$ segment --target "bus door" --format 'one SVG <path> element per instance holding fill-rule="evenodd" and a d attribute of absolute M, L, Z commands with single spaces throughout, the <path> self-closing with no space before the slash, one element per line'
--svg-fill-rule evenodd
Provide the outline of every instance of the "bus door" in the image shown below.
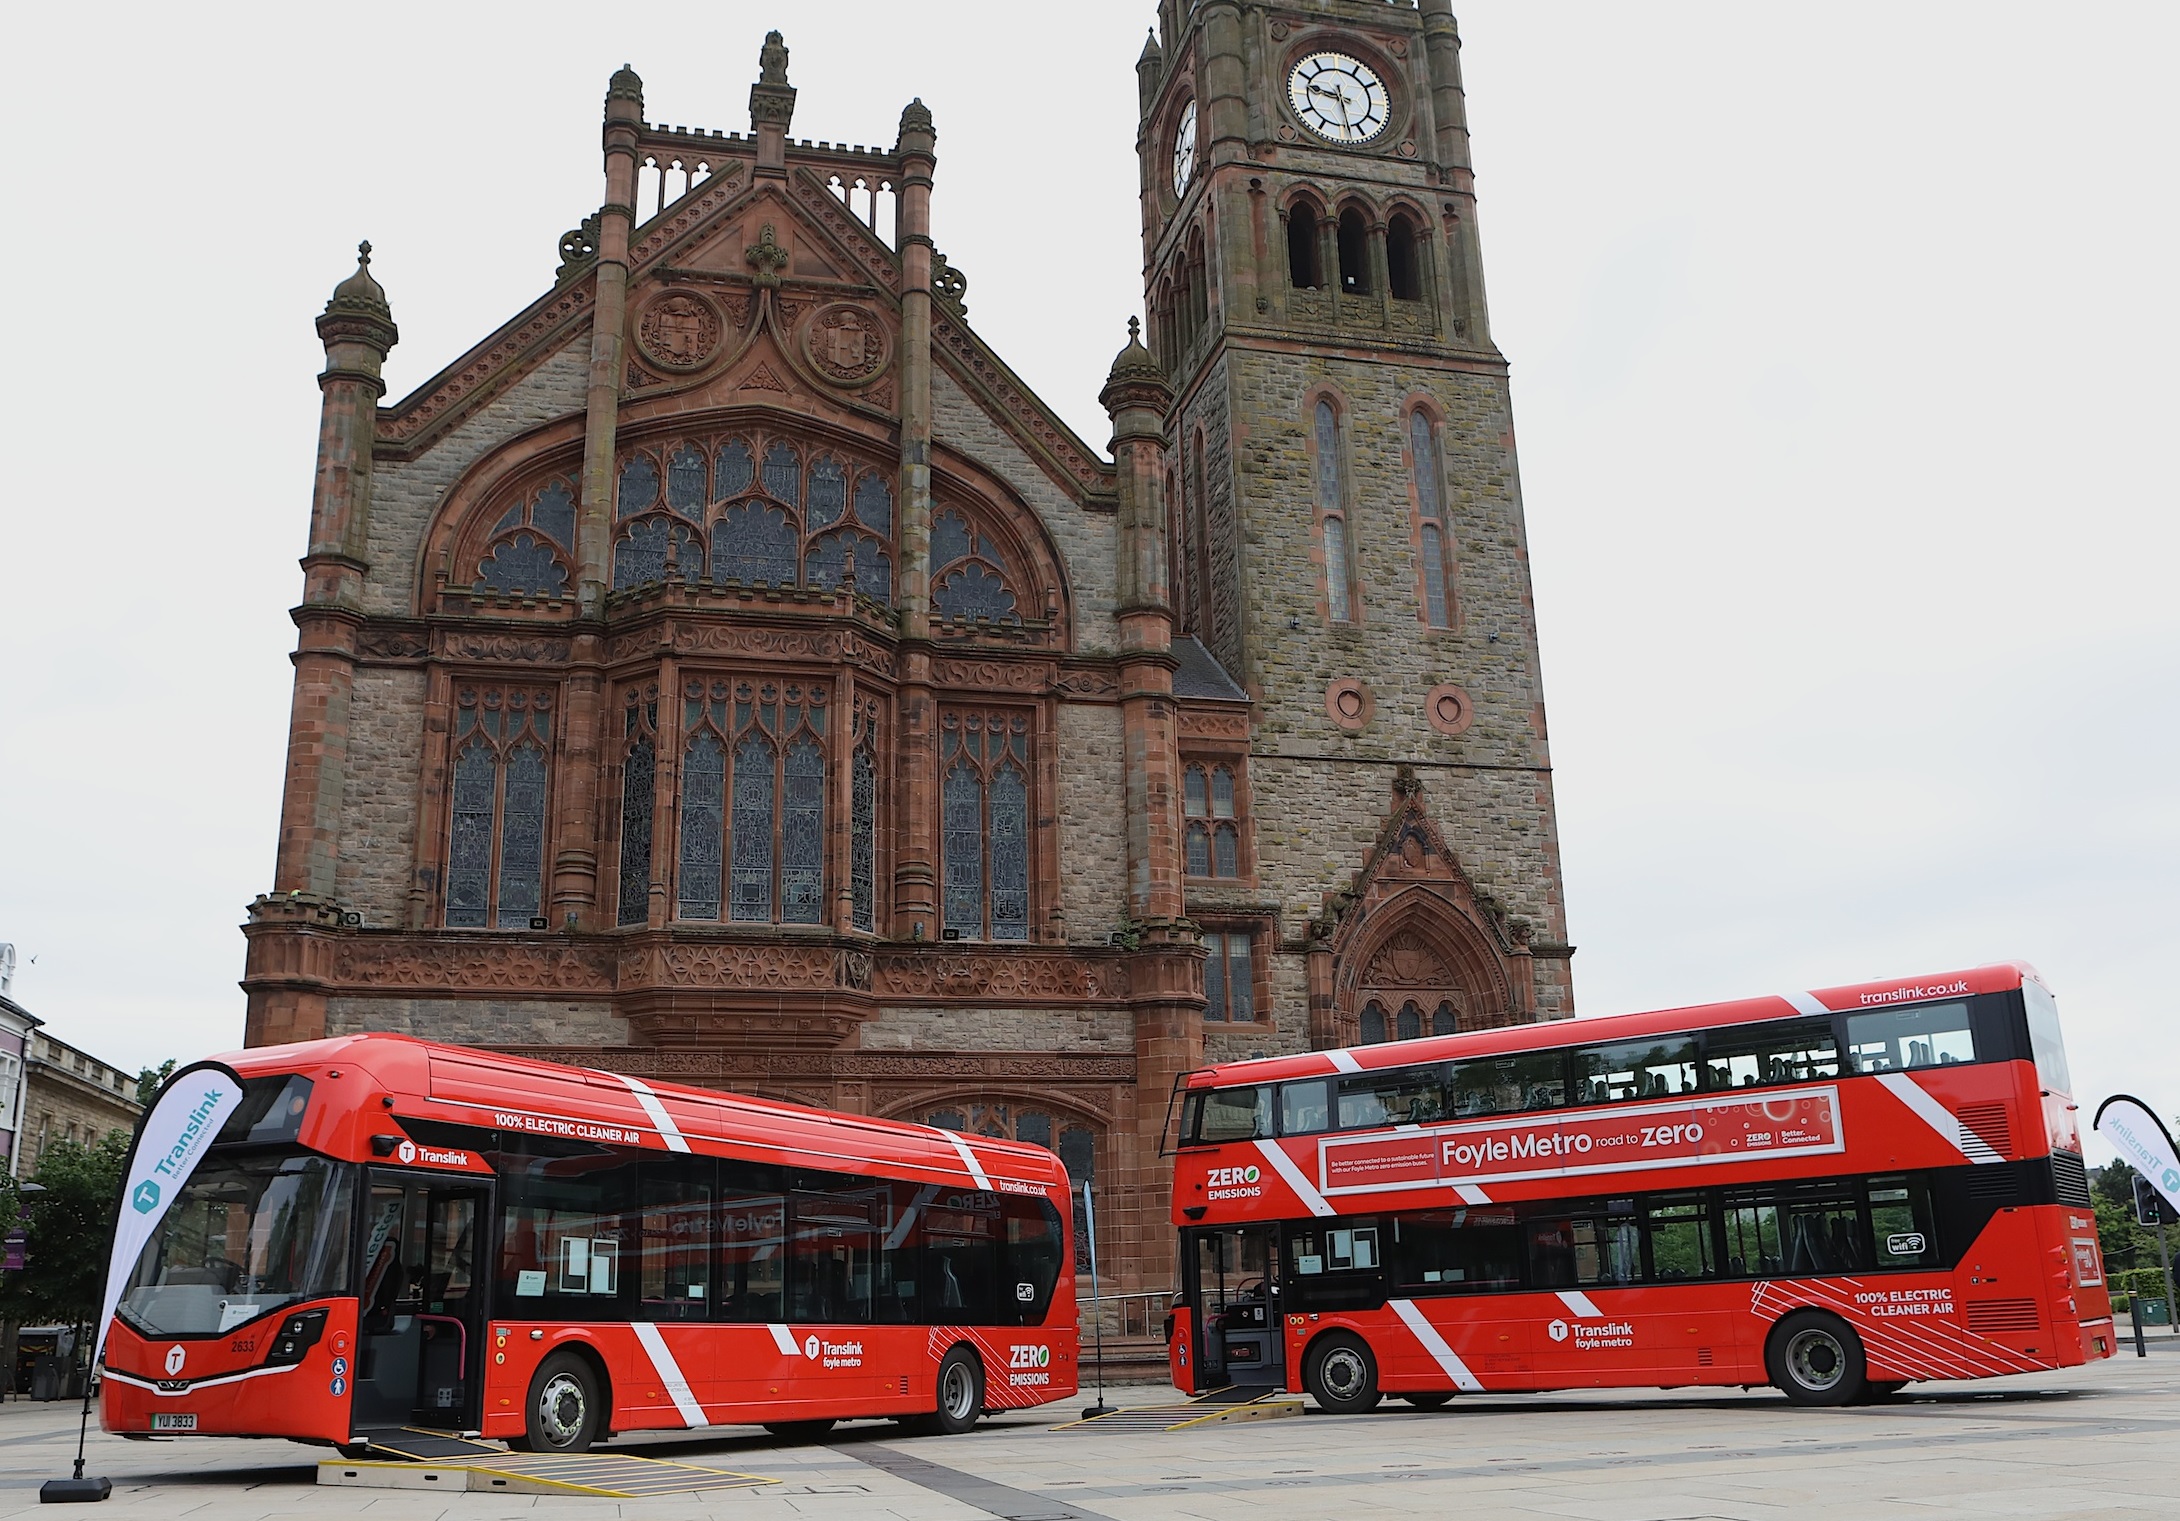
<path fill-rule="evenodd" d="M 373 1170 L 367 1202 L 352 1427 L 356 1432 L 413 1426 L 465 1431 L 479 1430 L 486 1328 L 486 1233 L 492 1218 L 490 1185 L 472 1179 Z"/>
<path fill-rule="evenodd" d="M 1278 1226 L 1268 1225 L 1191 1230 L 1184 1258 L 1186 1304 L 1194 1313 L 1198 1364 L 1196 1387 L 1201 1393 L 1228 1386 L 1283 1387 L 1285 1382 L 1283 1318 L 1280 1307 Z"/>

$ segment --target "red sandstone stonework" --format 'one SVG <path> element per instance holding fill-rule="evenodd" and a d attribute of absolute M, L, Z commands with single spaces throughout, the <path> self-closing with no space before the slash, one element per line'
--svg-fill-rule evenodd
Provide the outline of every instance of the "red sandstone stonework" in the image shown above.
<path fill-rule="evenodd" d="M 1482 1025 L 1572 1014 L 1567 945 L 1504 362 L 1488 340 L 1453 23 L 1444 0 L 1358 13 L 1346 2 L 1164 4 L 1140 68 L 1148 334 L 1122 351 L 1105 385 L 1113 463 L 1075 437 L 968 325 L 964 282 L 929 243 L 937 132 L 918 101 L 890 150 L 793 141 L 783 48 L 754 92 L 749 136 L 649 125 L 632 71 L 610 83 L 600 213 L 564 238 L 557 284 L 409 398 L 381 408 L 380 367 L 398 332 L 366 260 L 318 320 L 328 353 L 278 866 L 246 925 L 251 1043 L 383 1027 L 626 1072 L 1040 1139 L 1096 1174 L 1109 1282 L 1163 1290 L 1173 1270 L 1160 1142 L 1174 1078 L 1207 1060 L 1355 1041 L 1371 1008 Z M 1369 56 L 1392 85 L 1395 126 L 1380 140 L 1338 148 L 1310 139 L 1283 106 L 1286 59 L 1325 46 Z M 1192 100 L 1202 120 L 1191 177 L 1176 185 L 1168 129 Z"/>

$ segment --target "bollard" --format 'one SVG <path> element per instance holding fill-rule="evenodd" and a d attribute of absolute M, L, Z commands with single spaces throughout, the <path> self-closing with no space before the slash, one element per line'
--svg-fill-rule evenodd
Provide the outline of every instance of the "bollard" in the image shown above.
<path fill-rule="evenodd" d="M 2135 1346 L 2138 1357 L 2147 1357 L 2147 1350 L 2143 1321 L 2135 1306 L 2139 1306 L 2139 1298 L 2131 1302 L 2130 1315 L 2133 1327 Z"/>

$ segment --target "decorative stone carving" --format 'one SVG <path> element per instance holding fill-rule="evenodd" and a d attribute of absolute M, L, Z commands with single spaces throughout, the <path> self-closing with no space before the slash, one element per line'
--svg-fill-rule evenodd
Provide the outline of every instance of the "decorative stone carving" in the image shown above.
<path fill-rule="evenodd" d="M 428 637 L 420 630 L 367 625 L 360 633 L 358 640 L 358 656 L 367 660 L 408 660 L 422 657 L 429 652 Z"/>
<path fill-rule="evenodd" d="M 944 254 L 933 252 L 932 290 L 934 295 L 948 310 L 961 317 L 966 316 L 965 295 L 968 283 L 965 274 L 952 267 Z"/>
<path fill-rule="evenodd" d="M 490 991 L 610 994 L 615 982 L 612 952 L 607 948 L 496 939 L 465 943 L 444 940 L 366 939 L 340 945 L 332 958 L 331 977 L 335 983 L 373 992 L 391 988 L 453 992 Z"/>
<path fill-rule="evenodd" d="M 1374 696 L 1367 684 L 1359 679 L 1347 678 L 1332 682 L 1326 690 L 1325 711 L 1334 724 L 1349 733 L 1358 732 L 1367 726 L 1374 714 L 1375 705 Z"/>
<path fill-rule="evenodd" d="M 1180 732 L 1184 737 L 1198 739 L 1248 740 L 1251 732 L 1251 721 L 1248 711 L 1229 708 L 1193 708 L 1185 706 L 1179 708 Z"/>
<path fill-rule="evenodd" d="M 758 242 L 745 250 L 745 260 L 751 268 L 753 281 L 761 289 L 777 289 L 790 261 L 789 252 L 777 242 L 775 225 L 769 222 L 762 225 Z"/>
<path fill-rule="evenodd" d="M 596 262 L 599 231 L 599 217 L 596 213 L 583 219 L 579 226 L 563 234 L 559 243 L 561 263 L 556 272 L 556 283 L 563 283 L 590 268 Z"/>
<path fill-rule="evenodd" d="M 1425 715 L 1434 731 L 1449 737 L 1457 737 L 1466 732 L 1474 721 L 1475 712 L 1473 701 L 1461 687 L 1451 684 L 1442 684 L 1432 688 L 1425 698 Z"/>
<path fill-rule="evenodd" d="M 851 303 L 835 303 L 820 309 L 805 331 L 805 349 L 811 361 L 822 374 L 844 385 L 856 385 L 872 379 L 884 368 L 889 355 L 886 332 L 873 312 Z"/>
<path fill-rule="evenodd" d="M 1409 929 L 1394 934 L 1380 947 L 1362 973 L 1363 984 L 1373 987 L 1419 987 L 1442 988 L 1451 984 L 1452 974 L 1443 957 L 1418 934 Z"/>
<path fill-rule="evenodd" d="M 934 686 L 1024 692 L 1044 691 L 1053 684 L 1053 668 L 1047 664 L 949 658 L 931 660 L 930 678 Z"/>
<path fill-rule="evenodd" d="M 1094 668 L 1074 668 L 1061 671 L 1054 683 L 1060 692 L 1069 696 L 1089 698 L 1118 697 L 1120 690 L 1119 674 L 1109 670 Z"/>
<path fill-rule="evenodd" d="M 738 389 L 746 391 L 751 390 L 785 393 L 789 388 L 767 363 L 761 363 L 742 381 Z"/>
<path fill-rule="evenodd" d="M 982 1002 L 1040 1002 L 1125 998 L 1130 988 L 1125 962 L 1029 951 L 1009 953 L 995 950 L 987 952 L 878 953 L 873 991 L 882 999 L 971 1000 Z"/>
<path fill-rule="evenodd" d="M 687 372 L 709 362 L 718 351 L 723 328 L 721 314 L 705 298 L 687 291 L 672 291 L 655 298 L 645 307 L 637 328 L 637 341 L 646 356 L 664 369 Z"/>
<path fill-rule="evenodd" d="M 456 631 L 445 635 L 441 653 L 447 659 L 529 663 L 559 663 L 570 659 L 570 640 L 563 638 L 540 637 Z"/>

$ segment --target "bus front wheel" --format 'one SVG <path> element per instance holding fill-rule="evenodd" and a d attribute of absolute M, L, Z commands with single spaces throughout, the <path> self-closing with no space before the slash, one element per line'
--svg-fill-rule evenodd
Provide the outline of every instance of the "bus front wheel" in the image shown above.
<path fill-rule="evenodd" d="M 602 1433 L 606 1411 L 597 1375 L 585 1358 L 567 1351 L 548 1356 L 532 1379 L 525 1410 L 526 1428 L 523 1438 L 511 1440 L 509 1446 L 533 1452 L 571 1454 L 588 1451 Z"/>
<path fill-rule="evenodd" d="M 903 1423 L 918 1435 L 957 1435 L 972 1430 L 982 1415 L 985 1390 L 985 1376 L 981 1359 L 972 1348 L 962 1345 L 952 1349 L 942 1362 L 936 1380 L 936 1410 Z"/>
<path fill-rule="evenodd" d="M 1333 1332 L 1313 1344 L 1305 1361 L 1305 1386 L 1321 1407 L 1332 1414 L 1366 1413 L 1379 1403 L 1378 1371 L 1369 1348 L 1360 1338 L 1346 1332 Z"/>
<path fill-rule="evenodd" d="M 1855 1402 L 1863 1393 L 1866 1381 L 1866 1363 L 1860 1338 L 1841 1318 L 1823 1311 L 1805 1310 L 1784 1317 L 1773 1330 L 1767 1345 L 1767 1362 L 1772 1381 L 1793 1403 L 1809 1406 L 1838 1406 Z"/>

